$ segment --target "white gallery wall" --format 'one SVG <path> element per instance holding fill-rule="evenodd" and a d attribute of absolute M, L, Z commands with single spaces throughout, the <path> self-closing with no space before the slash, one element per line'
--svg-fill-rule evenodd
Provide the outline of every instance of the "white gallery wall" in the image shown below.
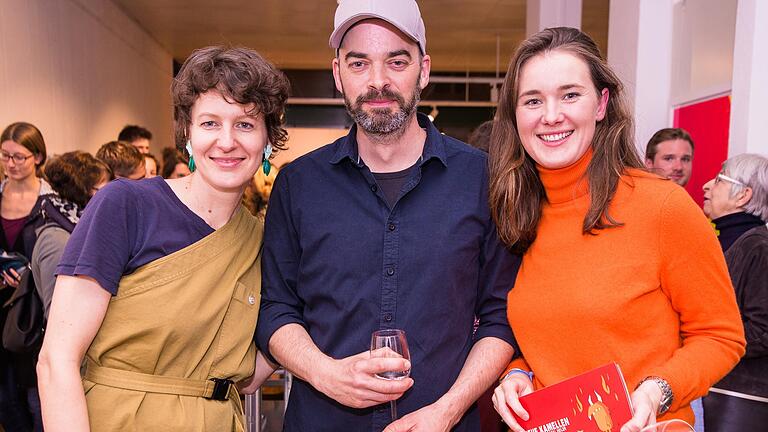
<path fill-rule="evenodd" d="M 625 85 L 636 118 L 636 140 L 639 150 L 643 152 L 647 142 L 656 130 L 672 126 L 672 111 L 674 107 L 720 95 L 731 91 L 737 4 L 740 0 L 611 0 L 610 7 L 608 61 L 615 69 Z"/>
<path fill-rule="evenodd" d="M 0 0 L 0 129 L 15 121 L 25 121 L 35 124 L 43 133 L 50 155 L 78 149 L 95 152 L 101 144 L 116 139 L 121 128 L 127 123 L 144 125 L 154 133 L 153 152 L 158 153 L 161 147 L 171 145 L 172 117 L 170 93 L 173 66 L 171 55 L 109 0 Z"/>
<path fill-rule="evenodd" d="M 737 13 L 734 58 L 732 101 L 729 150 L 729 155 L 747 152 L 768 155 L 768 142 L 762 129 L 768 115 L 768 109 L 765 102 L 768 97 L 768 46 L 768 25 L 768 3 L 764 0 L 739 0 Z"/>
<path fill-rule="evenodd" d="M 689 0 L 675 2 L 673 12 L 672 80 L 672 89 L 671 102 L 675 106 L 731 92 L 736 24 L 737 0 Z"/>

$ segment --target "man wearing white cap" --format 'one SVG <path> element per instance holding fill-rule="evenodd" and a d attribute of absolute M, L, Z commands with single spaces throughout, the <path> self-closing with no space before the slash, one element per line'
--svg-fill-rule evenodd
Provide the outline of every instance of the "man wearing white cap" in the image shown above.
<path fill-rule="evenodd" d="M 477 431 L 479 423 L 474 401 L 495 382 L 514 352 L 515 341 L 505 315 L 506 294 L 513 284 L 520 261 L 500 244 L 487 204 L 488 178 L 486 154 L 440 133 L 425 115 L 416 113 L 421 90 L 428 84 L 431 60 L 426 53 L 425 27 L 414 0 L 342 0 L 337 9 L 330 44 L 337 52 L 332 64 L 335 81 L 355 124 L 347 136 L 296 160 L 281 171 L 274 185 L 265 225 L 262 299 L 257 336 L 260 349 L 295 375 L 283 425 L 285 431 Z M 410 347 L 410 360 L 372 357 L 368 350 L 373 330 L 403 329 Z M 377 379 L 376 373 L 410 370 L 410 377 L 399 380 Z M 397 401 L 399 420 L 392 422 L 389 401 Z M 473 334 L 474 317 L 479 318 L 479 326 Z"/>

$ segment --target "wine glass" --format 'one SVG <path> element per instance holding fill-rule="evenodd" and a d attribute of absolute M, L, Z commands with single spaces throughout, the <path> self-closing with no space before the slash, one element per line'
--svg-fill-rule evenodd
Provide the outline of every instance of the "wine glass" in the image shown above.
<path fill-rule="evenodd" d="M 686 422 L 678 419 L 674 419 L 660 422 L 653 425 L 646 426 L 639 432 L 694 432 L 694 428 Z"/>
<path fill-rule="evenodd" d="M 371 337 L 371 357 L 401 357 L 410 361 L 410 356 L 406 336 L 404 330 L 395 329 L 375 330 Z M 410 376 L 410 369 L 401 371 L 387 371 L 376 374 L 376 377 L 389 380 L 400 380 Z M 391 415 L 393 421 L 397 419 L 396 401 L 390 401 Z"/>

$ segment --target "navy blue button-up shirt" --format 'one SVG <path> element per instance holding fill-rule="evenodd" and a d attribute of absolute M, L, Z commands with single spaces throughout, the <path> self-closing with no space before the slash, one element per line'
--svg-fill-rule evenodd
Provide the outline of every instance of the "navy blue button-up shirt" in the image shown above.
<path fill-rule="evenodd" d="M 406 331 L 412 362 L 413 387 L 396 403 L 401 416 L 432 403 L 448 391 L 458 375 L 474 342 L 484 337 L 496 337 L 516 346 L 506 318 L 506 294 L 513 284 L 520 260 L 501 245 L 487 205 L 488 175 L 486 154 L 442 134 L 421 114 L 417 121 L 428 132 L 420 163 L 404 186 L 391 209 L 369 169 L 358 156 L 355 126 L 346 137 L 299 158 L 281 170 L 274 185 L 266 218 L 262 264 L 263 272 L 262 297 L 257 332 L 258 346 L 267 354 L 269 339 L 278 328 L 292 322 L 304 326 L 319 349 L 336 359 L 360 353 L 370 348 L 371 333 L 378 329 L 398 328 Z M 380 431 L 391 421 L 388 405 L 362 409 L 345 407 L 315 390 L 306 382 L 296 379 L 291 390 L 285 421 L 285 431 Z M 473 407 L 454 430 L 479 431 L 478 415 Z M 474 316 L 479 317 L 479 327 L 473 336 Z"/>

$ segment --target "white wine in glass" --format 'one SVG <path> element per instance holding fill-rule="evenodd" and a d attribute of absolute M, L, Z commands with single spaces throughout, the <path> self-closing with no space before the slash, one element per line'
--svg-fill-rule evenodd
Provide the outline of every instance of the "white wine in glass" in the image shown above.
<path fill-rule="evenodd" d="M 372 333 L 370 350 L 372 357 L 401 357 L 410 361 L 410 356 L 406 336 L 404 330 L 394 329 L 377 330 Z M 398 380 L 406 378 L 410 375 L 410 369 L 399 371 L 386 371 L 375 375 L 379 378 L 390 380 Z M 391 415 L 393 421 L 397 419 L 396 401 L 390 401 Z"/>

